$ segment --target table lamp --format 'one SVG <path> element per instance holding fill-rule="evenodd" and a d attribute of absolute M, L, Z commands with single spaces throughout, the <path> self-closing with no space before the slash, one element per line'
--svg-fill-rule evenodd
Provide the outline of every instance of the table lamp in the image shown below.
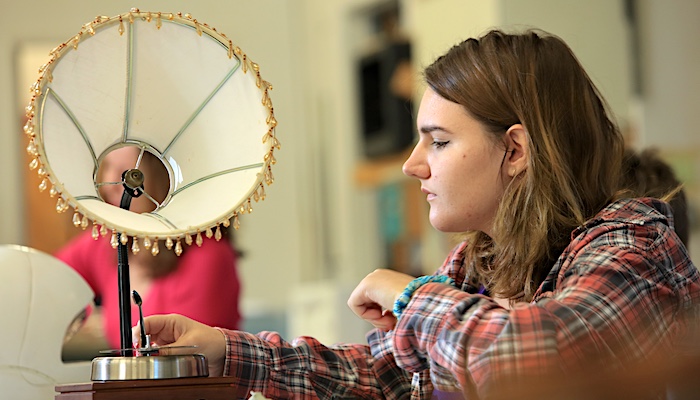
<path fill-rule="evenodd" d="M 41 179 L 39 190 L 56 199 L 56 212 L 65 212 L 72 208 L 74 226 L 92 230 L 93 238 L 109 235 L 118 257 L 120 320 L 121 348 L 112 350 L 110 355 L 93 359 L 92 380 L 152 379 L 208 375 L 206 360 L 199 354 L 161 355 L 147 343 L 140 343 L 137 349 L 132 347 L 128 252 L 149 251 L 154 255 L 161 251 L 173 251 L 179 256 L 185 246 L 201 245 L 203 235 L 221 240 L 221 226 L 238 229 L 240 216 L 251 212 L 253 203 L 266 198 L 265 186 L 273 183 L 272 167 L 275 163 L 274 151 L 281 147 L 274 131 L 277 124 L 269 93 L 273 86 L 261 77 L 260 68 L 224 34 L 187 14 L 132 10 L 112 17 L 99 16 L 82 26 L 78 33 L 51 51 L 49 60 L 39 70 L 39 79 L 31 86 L 32 98 L 25 111 L 28 121 L 24 127 L 28 140 L 27 151 L 32 157 L 29 168 L 36 171 Z M 104 179 L 105 158 L 124 148 L 130 148 L 136 154 L 134 166 L 122 171 L 121 179 Z M 130 199 L 143 196 L 153 205 L 146 213 L 130 210 Z M 120 204 L 106 202 L 105 189 L 116 186 L 123 191 Z M 155 160 L 161 172 L 149 172 L 141 166 L 147 158 Z M 153 188 L 166 188 L 157 195 Z"/>

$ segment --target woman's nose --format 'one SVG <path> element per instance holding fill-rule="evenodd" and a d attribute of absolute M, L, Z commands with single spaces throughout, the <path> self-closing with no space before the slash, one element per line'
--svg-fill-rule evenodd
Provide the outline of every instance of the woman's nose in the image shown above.
<path fill-rule="evenodd" d="M 429 168 L 427 167 L 427 163 L 425 163 L 423 153 L 419 146 L 420 146 L 420 143 L 416 145 L 406 161 L 404 163 L 402 168 L 402 172 L 406 175 L 410 177 L 414 177 L 420 179 L 424 179 L 428 177 L 429 173 Z"/>

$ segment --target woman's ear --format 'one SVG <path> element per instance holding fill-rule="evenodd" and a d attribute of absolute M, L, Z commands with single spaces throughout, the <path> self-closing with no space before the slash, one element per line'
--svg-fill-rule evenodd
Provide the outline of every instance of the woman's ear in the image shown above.
<path fill-rule="evenodd" d="M 503 164 L 506 174 L 512 178 L 520 174 L 528 168 L 528 161 L 530 157 L 530 146 L 529 136 L 525 128 L 522 124 L 514 124 L 506 131 L 506 139 L 505 141 L 507 154 Z"/>

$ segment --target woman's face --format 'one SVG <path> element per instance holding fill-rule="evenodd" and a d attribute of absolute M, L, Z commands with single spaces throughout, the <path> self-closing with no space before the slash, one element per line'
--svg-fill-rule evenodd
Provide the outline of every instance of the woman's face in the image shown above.
<path fill-rule="evenodd" d="M 403 172 L 407 175 L 418 179 L 430 205 L 430 222 L 437 230 L 445 232 L 462 232 L 472 230 L 482 231 L 490 236 L 491 227 L 508 178 L 501 166 L 506 149 L 504 145 L 492 139 L 491 134 L 461 106 L 445 99 L 429 88 L 424 92 L 417 118 L 419 141 L 403 167 Z"/>
<path fill-rule="evenodd" d="M 102 182 L 121 182 L 122 172 L 136 167 L 137 161 L 141 150 L 133 145 L 113 150 L 104 157 L 98 172 L 98 179 Z M 144 186 L 147 193 L 159 202 L 163 201 L 167 193 L 169 183 L 167 179 L 167 171 L 159 171 L 165 168 L 152 158 L 148 158 L 144 155 L 138 168 L 144 173 Z M 104 201 L 115 206 L 119 206 L 125 188 L 121 184 L 100 186 L 99 192 Z M 154 210 L 157 206 L 144 195 L 131 199 L 130 210 L 139 213 L 146 213 Z"/>

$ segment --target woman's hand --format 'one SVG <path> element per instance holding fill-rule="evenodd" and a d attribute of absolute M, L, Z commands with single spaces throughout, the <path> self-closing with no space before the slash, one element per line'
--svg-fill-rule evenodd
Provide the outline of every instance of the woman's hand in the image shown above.
<path fill-rule="evenodd" d="M 415 277 L 392 270 L 386 269 L 378 269 L 365 277 L 354 290 L 348 301 L 348 305 L 355 314 L 369 322 L 376 327 L 387 331 L 392 329 L 396 323 L 396 319 L 392 312 L 394 303 L 406 287 Z"/>
<path fill-rule="evenodd" d="M 207 358 L 210 376 L 222 376 L 226 349 L 226 341 L 224 335 L 219 330 L 177 314 L 148 316 L 144 319 L 145 331 L 150 337 L 151 341 L 159 346 L 197 346 L 196 353 L 202 354 Z M 162 354 L 192 354 L 192 349 L 163 349 Z M 133 338 L 140 337 L 140 327 L 138 323 L 132 330 Z"/>

